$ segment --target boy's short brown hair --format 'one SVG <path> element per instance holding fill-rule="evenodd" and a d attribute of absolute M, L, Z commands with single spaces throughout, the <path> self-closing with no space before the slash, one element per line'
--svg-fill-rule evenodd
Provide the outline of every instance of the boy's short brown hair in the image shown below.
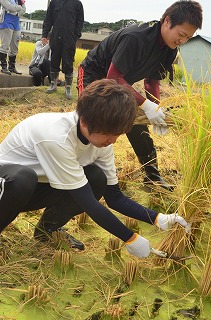
<path fill-rule="evenodd" d="M 137 109 L 137 103 L 131 91 L 123 85 L 118 84 L 115 80 L 107 79 L 100 80 L 97 80 L 88 85 L 81 94 L 78 100 L 76 110 L 80 118 L 86 123 L 89 133 L 97 133 L 119 135 L 130 131 L 135 120 Z"/>
<path fill-rule="evenodd" d="M 160 20 L 162 24 L 167 16 L 170 18 L 171 22 L 171 28 L 175 27 L 176 25 L 180 25 L 184 23 L 187 23 L 192 25 L 197 29 L 201 29 L 202 27 L 202 22 L 203 18 L 202 13 L 203 11 L 201 6 L 199 2 L 187 0 L 185 1 L 178 1 L 174 3 L 169 7 L 168 7 Z"/>

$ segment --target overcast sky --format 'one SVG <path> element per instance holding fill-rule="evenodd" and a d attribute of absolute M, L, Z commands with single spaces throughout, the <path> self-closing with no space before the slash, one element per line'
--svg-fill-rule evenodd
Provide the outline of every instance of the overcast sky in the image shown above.
<path fill-rule="evenodd" d="M 165 11 L 171 4 L 175 2 L 170 0 L 146 0 L 148 1 L 140 0 L 81 0 L 84 8 L 85 20 L 91 23 L 96 22 L 114 22 L 118 21 L 122 19 L 134 19 L 140 21 L 159 20 L 162 15 Z M 203 0 L 199 1 L 202 6 L 203 10 L 203 29 L 196 32 L 201 35 L 211 37 L 211 0 Z M 48 1 L 46 0 L 26 0 L 26 12 L 29 13 L 33 12 L 36 10 L 46 10 Z"/>

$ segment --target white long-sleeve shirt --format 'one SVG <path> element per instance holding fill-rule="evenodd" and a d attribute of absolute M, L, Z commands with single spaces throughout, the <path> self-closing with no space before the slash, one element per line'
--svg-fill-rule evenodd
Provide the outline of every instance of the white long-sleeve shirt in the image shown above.
<path fill-rule="evenodd" d="M 50 60 L 50 47 L 48 42 L 46 45 L 43 45 L 41 40 L 40 40 L 36 42 L 35 48 L 33 54 L 32 59 L 30 63 L 29 67 L 35 65 L 39 66 L 43 61 L 45 57 L 47 51 L 49 50 L 49 53 L 48 60 Z"/>
<path fill-rule="evenodd" d="M 95 164 L 103 170 L 107 178 L 107 185 L 113 185 L 118 182 L 114 160 L 113 148 L 111 144 L 108 147 L 98 148 L 91 144 L 83 144 L 77 136 L 77 130 L 78 116 L 75 111 L 66 113 L 41 113 L 30 117 L 24 120 L 14 127 L 12 131 L 7 136 L 0 145 L 0 165 L 7 164 L 18 164 L 26 166 L 32 169 L 37 173 L 39 182 L 48 183 L 54 188 L 68 190 L 80 188 L 87 184 L 87 179 L 84 173 L 83 167 L 91 164 Z"/>

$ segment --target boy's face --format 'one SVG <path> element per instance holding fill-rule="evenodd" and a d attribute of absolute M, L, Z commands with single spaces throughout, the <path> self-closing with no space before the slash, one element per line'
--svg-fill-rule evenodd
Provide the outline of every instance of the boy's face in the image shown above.
<path fill-rule="evenodd" d="M 90 134 L 86 125 L 82 119 L 80 119 L 80 128 L 81 132 L 86 139 L 93 145 L 98 148 L 106 147 L 112 144 L 114 144 L 119 136 L 119 135 L 108 134 L 98 133 L 92 133 Z"/>
<path fill-rule="evenodd" d="M 185 43 L 193 36 L 197 29 L 196 27 L 188 23 L 184 23 L 180 25 L 178 25 L 174 26 L 171 30 L 171 22 L 169 18 L 170 17 L 166 17 L 161 27 L 161 34 L 164 41 L 166 45 L 172 49 L 174 49 L 181 45 Z"/>
<path fill-rule="evenodd" d="M 108 145 L 114 144 L 119 136 L 119 135 L 117 136 L 109 134 L 93 133 L 92 134 L 88 134 L 87 138 L 91 144 L 98 148 L 105 147 L 110 146 Z"/>

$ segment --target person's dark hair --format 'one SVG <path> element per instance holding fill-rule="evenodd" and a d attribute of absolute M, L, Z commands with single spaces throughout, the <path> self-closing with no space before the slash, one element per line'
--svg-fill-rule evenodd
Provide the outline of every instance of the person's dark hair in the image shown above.
<path fill-rule="evenodd" d="M 170 18 L 171 22 L 171 28 L 175 27 L 176 25 L 180 25 L 184 23 L 186 23 L 190 24 L 194 26 L 198 29 L 202 29 L 202 22 L 203 18 L 202 13 L 203 11 L 201 6 L 198 2 L 186 0 L 187 1 L 178 1 L 174 3 L 168 8 L 167 8 L 165 12 L 160 20 L 162 24 L 167 16 Z"/>
<path fill-rule="evenodd" d="M 135 119 L 137 111 L 137 103 L 131 91 L 123 85 L 118 84 L 115 80 L 107 79 L 100 80 L 97 80 L 88 85 L 81 94 L 78 99 L 76 110 L 80 118 L 84 121 L 88 129 L 89 133 L 97 133 L 119 135 L 127 132 L 131 129 Z"/>

